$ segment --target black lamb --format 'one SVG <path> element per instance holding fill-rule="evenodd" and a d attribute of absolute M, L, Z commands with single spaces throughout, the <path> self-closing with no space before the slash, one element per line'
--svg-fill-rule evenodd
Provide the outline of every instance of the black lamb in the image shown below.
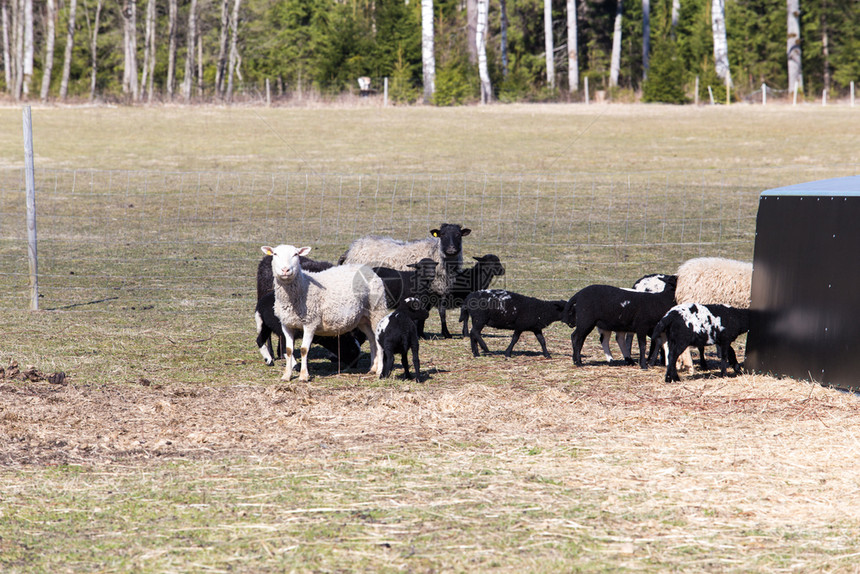
<path fill-rule="evenodd" d="M 495 276 L 501 276 L 505 275 L 505 269 L 497 255 L 488 254 L 481 257 L 473 257 L 477 262 L 473 267 L 459 271 L 454 277 L 451 290 L 444 300 L 443 305 L 449 309 L 461 308 L 469 294 L 478 291 L 487 289 Z M 462 329 L 463 337 L 468 337 L 468 321 L 464 319 Z M 451 336 L 445 323 L 442 323 L 442 335 L 447 338 Z"/>
<path fill-rule="evenodd" d="M 378 323 L 376 330 L 376 335 L 383 351 L 383 366 L 380 378 L 388 378 L 393 370 L 394 358 L 395 354 L 400 354 L 405 376 L 411 378 L 408 364 L 407 353 L 411 350 L 416 382 L 420 382 L 419 337 L 416 323 L 425 321 L 429 315 L 428 311 L 420 300 L 409 297 L 402 302 L 397 310 L 389 314 Z"/>
<path fill-rule="evenodd" d="M 571 333 L 572 359 L 577 366 L 582 366 L 581 352 L 584 341 L 590 332 L 596 327 L 605 331 L 628 332 L 637 334 L 640 351 L 640 368 L 647 369 L 646 338 L 652 334 L 654 328 L 663 316 L 674 304 L 674 284 L 667 284 L 667 288 L 659 293 L 651 293 L 639 292 L 607 285 L 592 285 L 584 288 L 574 295 L 567 303 L 564 314 L 564 321 L 575 330 Z M 627 357 L 628 364 L 634 364 L 632 358 Z"/>
<path fill-rule="evenodd" d="M 708 305 L 691 303 L 673 306 L 657 324 L 652 333 L 652 347 L 649 363 L 654 366 L 658 359 L 655 342 L 664 337 L 668 340 L 668 364 L 665 377 L 666 382 L 680 381 L 676 366 L 677 358 L 690 346 L 697 346 L 700 356 L 700 363 L 703 369 L 708 369 L 704 356 L 704 346 L 709 345 L 716 345 L 720 359 L 720 368 L 721 376 L 726 376 L 729 363 L 736 373 L 740 373 L 740 366 L 731 345 L 739 336 L 749 330 L 749 310 L 730 307 L 718 304 Z"/>
<path fill-rule="evenodd" d="M 550 358 L 542 330 L 552 323 L 561 319 L 566 301 L 546 301 L 504 290 L 493 289 L 477 291 L 468 295 L 462 307 L 460 320 L 465 321 L 471 317 L 472 327 L 469 333 L 473 355 L 478 357 L 478 344 L 484 352 L 490 352 L 481 335 L 482 329 L 486 326 L 514 331 L 511 341 L 504 353 L 505 357 L 509 357 L 522 332 L 527 331 L 533 332 L 540 344 L 545 357 Z"/>
<path fill-rule="evenodd" d="M 408 271 L 401 271 L 386 267 L 373 267 L 374 272 L 384 281 L 386 299 L 386 304 L 389 309 L 398 309 L 407 298 L 416 298 L 427 312 L 433 307 L 438 305 L 439 295 L 432 291 L 432 284 L 436 276 L 437 262 L 429 258 L 423 258 L 417 263 L 406 265 L 412 270 Z M 424 337 L 424 326 L 429 313 L 428 315 L 415 321 L 419 336 Z"/>

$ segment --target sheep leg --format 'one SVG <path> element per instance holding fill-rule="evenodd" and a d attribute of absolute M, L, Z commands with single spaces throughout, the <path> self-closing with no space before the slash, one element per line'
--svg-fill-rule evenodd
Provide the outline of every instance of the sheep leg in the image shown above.
<path fill-rule="evenodd" d="M 374 330 L 369 321 L 362 321 L 357 326 L 359 330 L 365 334 L 369 343 L 371 364 L 370 371 L 378 375 L 382 375 L 383 363 L 383 348 L 375 335 Z"/>
<path fill-rule="evenodd" d="M 617 333 L 616 338 L 618 344 L 625 359 L 631 360 L 633 337 L 633 333 Z"/>
<path fill-rule="evenodd" d="M 641 369 L 646 370 L 648 369 L 647 352 L 647 335 L 643 332 L 637 333 L 637 338 L 639 346 L 639 354 L 640 352 L 639 364 Z"/>
<path fill-rule="evenodd" d="M 304 382 L 309 380 L 309 373 L 307 363 L 308 362 L 307 358 L 310 346 L 314 337 L 314 329 L 305 326 L 303 330 L 302 341 L 300 349 L 301 359 L 301 366 L 299 380 Z"/>
<path fill-rule="evenodd" d="M 489 349 L 481 336 L 481 331 L 483 327 L 483 324 L 477 323 L 473 318 L 473 323 L 470 332 L 470 339 L 473 356 L 477 357 L 479 356 L 478 349 L 478 344 L 484 352 L 489 353 Z"/>
<path fill-rule="evenodd" d="M 523 331 L 515 330 L 512 336 L 511 342 L 504 353 L 505 358 L 510 358 L 513 348 L 518 341 L 522 332 Z"/>
<path fill-rule="evenodd" d="M 648 364 L 651 366 L 655 366 L 659 359 L 659 353 L 660 349 L 664 347 L 668 344 L 665 334 L 661 334 L 655 339 L 652 338 L 650 351 L 648 357 Z"/>
<path fill-rule="evenodd" d="M 581 353 L 585 338 L 586 338 L 593 328 L 593 326 L 586 329 L 576 328 L 571 335 L 572 355 L 573 362 L 577 366 L 583 366 Z"/>
<path fill-rule="evenodd" d="M 438 306 L 438 310 L 441 324 L 441 333 L 444 338 L 453 338 L 447 326 L 446 317 L 446 309 L 443 303 Z"/>
<path fill-rule="evenodd" d="M 379 375 L 379 379 L 387 378 L 390 376 L 393 369 L 394 357 L 394 353 L 386 349 L 383 352 L 383 365 L 381 373 Z"/>
<path fill-rule="evenodd" d="M 742 369 L 740 364 L 737 359 L 736 355 L 730 344 L 726 344 L 729 364 L 731 364 L 736 374 L 741 374 Z"/>
<path fill-rule="evenodd" d="M 266 365 L 270 366 L 274 365 L 274 361 L 272 357 L 272 350 L 270 341 L 272 332 L 268 326 L 259 319 L 259 313 L 258 315 L 257 334 L 256 343 Z"/>
<path fill-rule="evenodd" d="M 699 353 L 699 358 L 700 366 L 702 370 L 708 370 L 708 366 L 707 362 L 705 358 L 704 345 L 696 347 Z"/>
<path fill-rule="evenodd" d="M 598 328 L 599 339 L 604 352 L 605 359 L 610 364 L 613 358 L 610 348 L 609 341 L 611 335 L 611 331 L 607 331 L 603 329 Z M 622 355 L 623 353 L 623 347 L 622 349 Z"/>
<path fill-rule="evenodd" d="M 415 373 L 414 378 L 416 382 L 421 382 L 420 369 L 419 350 L 419 346 L 417 338 L 414 338 L 411 347 L 412 359 Z M 404 363 L 404 367 L 407 365 Z"/>
<path fill-rule="evenodd" d="M 404 374 L 405 378 L 412 378 L 409 368 L 408 353 L 409 347 L 404 345 L 401 355 L 401 364 L 404 370 Z"/>
<path fill-rule="evenodd" d="M 680 380 L 676 365 L 678 358 L 686 349 L 686 345 L 681 344 L 669 343 L 668 363 L 665 376 L 665 382 L 669 383 L 672 382 L 679 382 Z"/>
<path fill-rule="evenodd" d="M 283 336 L 285 347 L 285 355 L 284 355 L 286 362 L 285 369 L 281 379 L 285 381 L 291 380 L 295 364 L 295 360 L 293 355 L 294 335 L 293 331 L 282 325 Z"/>
<path fill-rule="evenodd" d="M 537 330 L 533 332 L 541 346 L 543 354 L 548 359 L 552 358 L 547 348 L 545 338 L 543 335 L 542 330 Z"/>

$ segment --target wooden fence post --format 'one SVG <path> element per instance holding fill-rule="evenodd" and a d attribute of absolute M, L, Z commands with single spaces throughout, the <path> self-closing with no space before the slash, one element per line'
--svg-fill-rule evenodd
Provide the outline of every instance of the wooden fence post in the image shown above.
<path fill-rule="evenodd" d="M 23 131 L 25 151 L 25 172 L 27 225 L 30 296 L 30 310 L 38 310 L 39 306 L 37 246 L 34 165 L 31 106 L 27 105 L 23 109 Z"/>

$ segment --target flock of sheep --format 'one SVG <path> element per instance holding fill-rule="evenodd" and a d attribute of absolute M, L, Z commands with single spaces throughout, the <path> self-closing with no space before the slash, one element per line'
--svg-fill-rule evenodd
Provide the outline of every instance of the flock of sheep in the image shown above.
<path fill-rule="evenodd" d="M 307 258 L 311 247 L 263 246 L 257 276 L 257 345 L 267 365 L 273 365 L 276 357 L 284 356 L 286 364 L 282 379 L 291 380 L 295 366 L 294 340 L 302 338 L 300 380 L 308 380 L 307 356 L 311 343 L 320 343 L 345 366 L 353 366 L 359 358 L 364 340 L 369 341 L 372 372 L 384 378 L 391 374 L 396 354 L 400 356 L 405 376 L 410 377 L 407 355 L 411 354 L 415 379 L 420 380 L 419 339 L 424 336 L 424 323 L 433 307 L 439 310 L 443 337 L 450 337 L 446 319 L 446 309 L 458 309 L 464 337 L 469 336 L 472 353 L 490 352 L 480 333 L 485 326 L 514 331 L 504 355 L 509 357 L 522 332 L 534 332 L 545 356 L 549 356 L 542 330 L 558 320 L 574 328 L 571 337 L 573 363 L 582 366 L 581 350 L 586 337 L 597 327 L 607 362 L 613 359 L 608 345 L 613 331 L 625 361 L 635 365 L 631 355 L 632 338 L 635 333 L 639 347 L 639 365 L 644 369 L 663 358 L 667 367 L 665 381 L 678 381 L 677 359 L 692 367 L 688 348 L 697 347 L 702 368 L 707 369 L 703 351 L 705 345 L 717 345 L 721 373 L 724 377 L 730 364 L 739 373 L 740 367 L 730 344 L 748 329 L 752 264 L 720 258 L 696 258 L 682 264 L 675 275 L 648 274 L 628 289 L 605 285 L 589 285 L 566 300 L 547 301 L 501 289 L 488 289 L 492 279 L 506 272 L 497 255 L 476 256 L 474 267 L 463 269 L 462 241 L 471 231 L 458 225 L 444 223 L 424 239 L 406 242 L 387 237 L 369 236 L 355 240 L 336 265 Z M 279 335 L 278 352 L 271 348 L 271 333 Z M 650 336 L 651 349 L 645 349 Z"/>

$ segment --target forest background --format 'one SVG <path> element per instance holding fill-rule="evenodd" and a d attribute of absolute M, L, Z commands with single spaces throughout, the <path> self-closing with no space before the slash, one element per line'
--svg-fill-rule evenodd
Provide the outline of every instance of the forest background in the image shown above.
<path fill-rule="evenodd" d="M 771 95 L 788 95 L 796 82 L 801 99 L 819 99 L 824 89 L 834 98 L 846 95 L 860 75 L 860 4 L 857 0 L 729 0 L 715 0 L 723 12 L 730 82 L 720 76 L 714 46 L 718 36 L 714 6 L 709 0 L 642 0 L 623 3 L 617 0 L 121 0 L 0 0 L 3 32 L 1 91 L 13 100 L 88 100 L 117 103 L 255 101 L 267 96 L 276 101 L 325 100 L 359 92 L 358 77 L 370 78 L 370 93 L 380 93 L 386 78 L 391 103 L 467 104 L 482 100 L 482 76 L 490 96 L 482 101 L 583 101 L 586 80 L 590 96 L 618 101 L 655 101 L 675 103 L 707 100 L 709 86 L 717 102 L 725 101 L 727 84 L 733 100 L 757 98 L 763 82 Z M 430 54 L 435 60 L 434 76 L 427 76 L 427 16 L 432 13 Z M 800 64 L 792 82 L 789 60 L 793 45 Z M 475 32 L 485 39 L 486 51 L 476 49 Z M 483 7 L 487 25 L 475 22 Z"/>

